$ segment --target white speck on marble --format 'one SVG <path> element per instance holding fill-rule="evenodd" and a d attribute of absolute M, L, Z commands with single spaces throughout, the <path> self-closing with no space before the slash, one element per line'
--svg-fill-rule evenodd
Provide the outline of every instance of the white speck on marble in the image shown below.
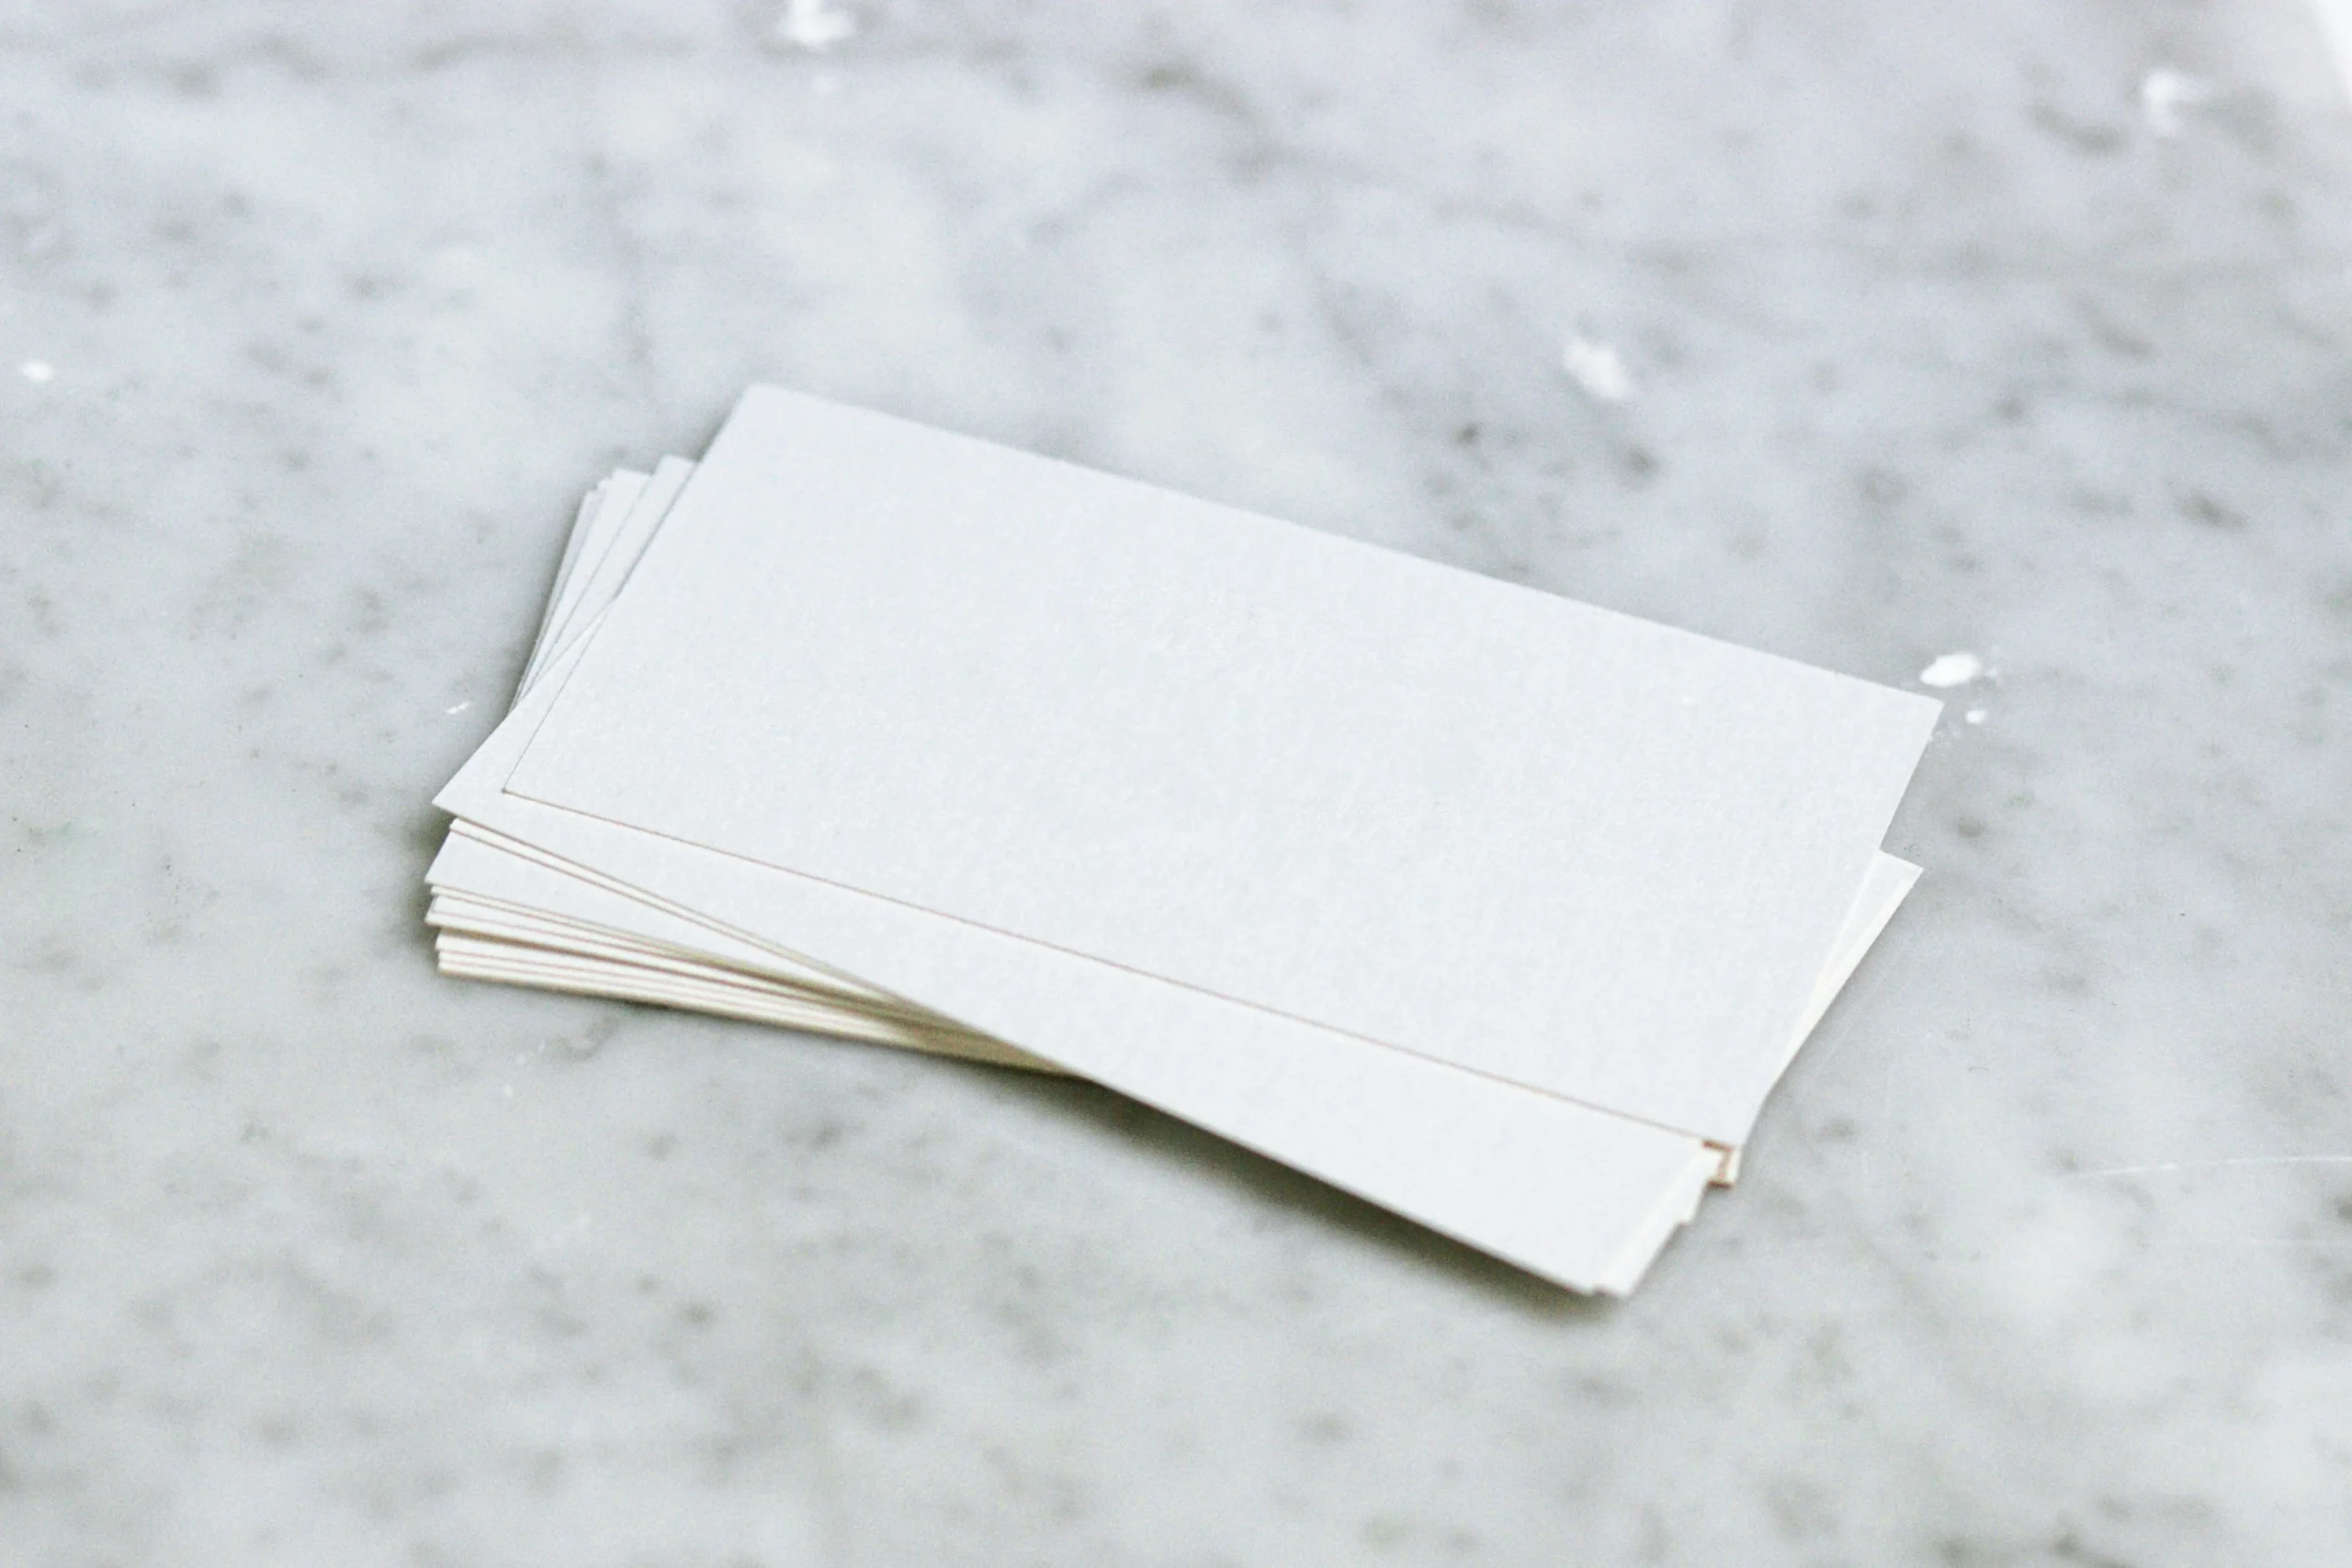
<path fill-rule="evenodd" d="M 53 365 L 42 360 L 34 359 L 26 361 L 19 367 L 19 373 L 27 380 L 36 385 L 46 385 L 53 379 L 56 372 Z"/>
<path fill-rule="evenodd" d="M 811 52 L 822 52 L 854 34 L 857 28 L 854 17 L 831 6 L 827 0 L 788 0 L 775 30 L 778 39 Z"/>
<path fill-rule="evenodd" d="M 1985 675 L 1985 667 L 1980 657 L 1972 652 L 1959 651 L 1939 656 L 1922 671 L 1917 678 L 1921 684 L 1939 689 L 1948 689 L 1965 685 Z"/>
<path fill-rule="evenodd" d="M 2206 103 L 2212 96 L 2211 86 L 2202 79 L 2170 67 L 2156 67 L 2145 73 L 2140 84 L 2139 97 L 2143 114 L 2152 133 L 2164 139 L 2178 135 L 2182 128 L 2181 109 Z"/>
<path fill-rule="evenodd" d="M 1614 347 L 1579 335 L 1569 336 L 1564 350 L 1563 367 L 1588 396 L 1603 404 L 1621 404 L 1629 400 L 1633 391 L 1632 379 L 1621 354 Z"/>
<path fill-rule="evenodd" d="M 1987 710 L 1982 707 L 1973 707 L 1964 711 L 1963 721 L 1972 726 L 1982 725 L 1988 716 Z"/>
<path fill-rule="evenodd" d="M 455 716 L 465 712 L 472 706 L 472 700 L 466 700 L 443 710 L 446 716 Z"/>

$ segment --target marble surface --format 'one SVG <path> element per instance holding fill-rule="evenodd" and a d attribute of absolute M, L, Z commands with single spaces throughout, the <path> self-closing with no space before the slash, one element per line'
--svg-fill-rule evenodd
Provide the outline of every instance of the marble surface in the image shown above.
<path fill-rule="evenodd" d="M 2299 4 L 1812 5 L 14 5 L 0 12 L 0 1552 L 10 1564 L 622 1565 L 1568 1563 L 2103 1568 L 2352 1562 L 2352 113 Z M 1961 688 L 1891 842 L 1928 876 L 1767 1112 L 1740 1190 L 1713 1199 L 1630 1303 L 1577 1301 L 1093 1089 L 435 976 L 417 882 L 443 825 L 426 804 L 507 696 L 576 492 L 610 465 L 696 447 L 754 377 L 860 400 L 1895 682 L 1964 649 L 1997 672 Z"/>

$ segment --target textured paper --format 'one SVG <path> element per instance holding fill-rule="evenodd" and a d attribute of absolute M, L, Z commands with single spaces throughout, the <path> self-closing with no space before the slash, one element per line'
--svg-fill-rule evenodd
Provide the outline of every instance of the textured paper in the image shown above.
<path fill-rule="evenodd" d="M 826 1005 L 843 1010 L 844 1033 L 865 1040 L 898 1032 L 888 1043 L 971 1055 L 1049 1072 L 1060 1070 L 995 1042 L 950 1038 L 960 1033 L 951 1021 L 921 1015 L 842 976 L 828 976 L 777 954 L 570 876 L 519 845 L 460 828 L 428 877 L 433 886 L 467 888 L 469 897 L 435 899 L 427 919 L 436 926 L 474 935 L 639 964 L 684 962 L 715 966 L 715 974 L 787 987 L 818 1010 L 798 1019 L 795 1027 L 824 1029 Z M 583 497 L 533 653 L 534 669 L 548 649 L 570 648 L 585 623 L 593 623 L 618 592 L 696 465 L 687 458 L 663 457 L 650 481 L 619 469 Z M 1816 979 L 1805 1013 L 1785 1045 L 1784 1066 L 1808 1037 L 1917 879 L 1919 868 L 1880 852 L 1849 909 L 1826 965 Z M 598 513 L 609 491 L 627 522 L 616 525 Z M 480 950 L 459 948 L 469 964 L 480 963 Z M 904 1013 L 901 1022 L 868 1015 Z M 509 956 L 511 969 L 529 962 Z M 575 570 L 592 581 L 573 582 Z"/>
<path fill-rule="evenodd" d="M 556 640 L 548 635 L 553 628 L 579 625 L 574 612 L 600 561 L 631 508 L 651 480 L 650 475 L 623 468 L 609 476 L 590 494 L 576 521 L 542 626 L 542 631 L 526 668 L 523 685 L 531 683 L 556 650 Z"/>
<path fill-rule="evenodd" d="M 450 853 L 435 861 L 431 881 L 473 888 L 480 909 L 469 912 L 453 901 L 438 901 L 433 923 L 487 935 L 496 909 L 503 917 L 500 933 L 515 942 L 618 940 L 661 953 L 687 953 L 723 966 L 733 964 L 835 997 L 847 1008 L 883 1004 L 883 998 L 842 976 L 822 976 L 762 949 L 610 894 L 529 859 L 522 845 L 501 847 L 492 837 L 468 838 L 461 825 Z M 648 477 L 618 469 L 582 498 L 530 659 L 535 671 L 552 649 L 568 648 L 617 594 L 695 466 L 690 459 L 669 457 Z M 1918 877 L 1919 868 L 1880 852 L 1856 897 L 1787 1050 L 1791 1058 L 1818 1022 Z M 1052 1072 L 1050 1064 L 1020 1058 L 1019 1064 Z M 599 513 L 609 492 L 616 497 L 614 513 Z M 575 919 L 548 914 L 558 906 L 575 911 Z"/>
<path fill-rule="evenodd" d="M 513 793 L 1717 1141 L 1739 1142 L 1770 1086 L 1939 709 L 1928 700 L 1111 478 L 797 395 L 760 388 L 746 396 L 686 488 L 506 785 Z"/>
<path fill-rule="evenodd" d="M 718 965 L 801 988 L 805 998 L 826 998 L 847 1012 L 845 1033 L 865 1040 L 899 1026 L 864 1016 L 888 1001 L 844 976 L 826 976 L 747 943 L 582 882 L 530 857 L 527 849 L 483 835 L 469 837 L 461 825 L 450 848 L 432 867 L 432 886 L 465 888 L 470 898 L 436 898 L 427 919 L 434 925 L 483 938 L 595 953 L 616 963 L 640 962 L 647 953 Z M 615 599 L 695 465 L 688 459 L 665 457 L 642 490 L 616 491 L 616 513 L 627 513 L 626 524 L 615 524 L 599 509 L 616 483 L 643 478 L 620 469 L 583 497 L 532 656 L 533 670 L 548 649 L 571 647 L 577 634 Z M 1917 878 L 1918 868 L 1881 852 L 1851 906 L 1827 964 L 1817 978 L 1804 1016 L 1788 1040 L 1783 1065 L 1801 1047 Z M 940 1031 L 955 1032 L 949 1021 L 917 1019 L 890 1042 L 927 1050 Z M 1039 1070 L 1059 1070 L 992 1042 L 978 1054 Z M 825 1017 L 817 1012 L 795 1026 L 822 1029 Z M 959 1041 L 945 1047 L 962 1055 L 976 1054 Z M 575 570 L 593 581 L 575 584 Z"/>
<path fill-rule="evenodd" d="M 1483 1202 L 1464 1201 L 1462 1180 L 1455 1180 L 1449 1191 L 1444 1178 L 1449 1174 L 1449 1161 L 1429 1157 L 1433 1132 L 1442 1150 L 1448 1111 L 1453 1113 L 1453 1127 L 1465 1127 L 1460 1102 L 1479 1098 L 1476 1093 L 1430 1096 L 1428 1084 L 1406 1084 L 1409 1106 L 1401 1106 L 1391 1129 L 1403 1151 L 1410 1156 L 1396 1164 L 1409 1168 L 1385 1177 L 1350 1178 L 1351 1167 L 1365 1164 L 1363 1147 L 1335 1146 L 1328 1113 L 1305 1136 L 1285 1133 L 1271 1140 L 1249 1136 L 1249 1115 L 1226 1118 L 1221 1129 L 1390 1205 L 1569 1283 L 1587 1288 L 1627 1289 L 1672 1227 L 1687 1217 L 1700 1181 L 1717 1168 L 1718 1152 L 1693 1144 L 1690 1140 L 1656 1137 L 1658 1129 L 1594 1124 L 1583 1107 L 1541 1107 L 1544 1098 L 1478 1081 L 1475 1075 L 1446 1075 L 1479 1088 L 1501 1090 L 1510 1097 L 1509 1111 L 1494 1125 L 1505 1127 L 1504 1147 L 1498 1147 L 1495 1158 L 1473 1161 L 1491 1179 Z M 703 989 L 686 983 L 689 977 L 673 971 L 665 979 L 647 979 L 639 976 L 616 993 L 809 1027 L 844 1026 L 834 1030 L 906 1043 L 891 1037 L 888 1026 L 878 1030 L 862 1027 L 854 1014 L 822 1014 L 812 1023 L 807 1014 L 762 1009 L 741 998 L 755 987 L 741 984 L 741 976 L 701 975 L 692 978 L 704 983 Z M 470 948 L 463 937 L 452 942 L 444 958 L 452 971 L 576 990 L 610 989 L 611 967 L 551 954 L 516 963 L 510 953 L 492 950 L 492 943 Z M 1881 886 L 1882 902 L 1872 903 L 1868 889 L 1857 896 L 1844 925 L 1847 934 L 1867 931 L 1858 943 L 1843 939 L 1814 987 L 1814 1017 L 1894 908 L 1892 901 L 1883 901 L 1885 886 L 1892 886 L 1897 901 L 1909 881 L 1898 873 L 1895 884 Z M 1352 1079 L 1412 1079 L 1417 1063 L 1399 1074 L 1388 1055 L 1351 1052 L 1380 1065 L 1367 1068 L 1345 1060 L 1324 1063 L 1332 1070 L 1342 1103 L 1360 1110 L 1366 1102 L 1383 1103 L 1378 1082 L 1368 1084 Z M 534 865 L 512 852 L 519 845 L 492 852 L 505 853 L 514 865 L 531 865 L 541 885 L 522 889 L 526 901 L 550 902 L 547 877 L 572 889 L 594 888 L 596 874 L 563 875 L 550 870 L 550 856 Z M 555 825 L 554 839 L 570 840 L 573 848 L 610 849 L 616 841 L 603 824 L 564 822 L 562 813 L 543 816 L 541 826 Z M 638 916 L 622 915 L 620 923 L 627 925 L 650 913 L 655 919 L 677 919 L 678 926 L 709 932 L 704 908 L 688 921 L 637 897 L 618 897 L 603 912 L 608 919 L 617 908 L 638 911 Z M 1547 1176 L 1537 1193 L 1517 1190 L 1509 1178 L 1514 1168 L 1524 1168 L 1532 1161 L 1548 1166 Z M 534 926 L 521 905 L 510 906 L 509 914 L 521 922 L 505 928 L 504 935 L 546 935 L 560 920 Z M 1539 1212 L 1546 1206 L 1569 1205 L 1589 1222 L 1579 1230 Z M 1484 1149 L 1492 1130 L 1482 1123 L 1454 1148 Z M 508 800 L 498 809 L 508 811 L 510 824 L 528 818 L 527 804 Z M 1310 1060 L 1296 1064 L 1311 1089 L 1319 1053 L 1312 1048 L 1305 1054 Z M 738 911 L 757 905 L 763 913 L 773 913 L 771 897 L 731 901 Z M 1534 1108 L 1552 1113 L 1532 1137 L 1525 1112 Z M 1165 1097 L 1158 1100 L 1181 1113 L 1209 1121 Z M 1306 1159 L 1296 1154 L 1321 1138 L 1320 1164 L 1311 1147 Z M 1547 1163 L 1541 1145 L 1548 1139 L 1559 1141 Z M 479 924 L 494 918 L 475 908 L 469 918 Z M 1149 1070 L 1131 1075 L 1130 1088 L 1150 1078 Z M 1201 1097 L 1187 1085 L 1182 1099 L 1197 1103 Z M 580 941 L 577 928 L 553 939 Z M 784 999 L 786 1010 L 798 1005 L 799 992 Z M 709 944 L 707 937 L 689 936 L 687 945 Z M 1434 1164 L 1437 1179 L 1433 1184 L 1421 1168 Z M 1263 1063 L 1248 1065 L 1243 1073 L 1262 1072 Z M 654 870 L 657 884 L 662 872 L 649 862 L 639 868 Z M 1630 1145 L 1609 1134 L 1632 1133 Z M 1496 1212 L 1515 1206 L 1522 1212 L 1515 1216 Z M 1370 1141 L 1357 1129 L 1356 1146 Z M 607 831 L 607 840 L 600 845 L 596 834 Z M 607 890 L 617 890 L 624 885 L 606 882 Z M 685 948 L 674 944 L 669 950 L 673 955 Z M 608 957 L 623 950 L 606 947 Z M 436 863 L 436 883 L 445 867 Z M 721 907 L 731 902 L 724 897 L 715 900 Z M 616 857 L 626 863 L 630 856 Z"/>
<path fill-rule="evenodd" d="M 568 649 L 585 626 L 594 623 L 618 595 L 696 465 L 686 459 L 665 456 L 644 484 L 622 505 L 607 505 L 598 518 L 615 517 L 609 528 L 601 528 L 594 560 L 582 573 L 548 644 L 549 659 Z"/>

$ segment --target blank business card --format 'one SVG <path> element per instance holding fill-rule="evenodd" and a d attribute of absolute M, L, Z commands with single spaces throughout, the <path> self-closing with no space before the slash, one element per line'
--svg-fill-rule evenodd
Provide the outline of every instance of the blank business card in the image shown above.
<path fill-rule="evenodd" d="M 1939 710 L 1933 702 L 1419 560 L 808 397 L 755 388 L 726 423 L 508 781 L 509 791 L 1729 1144 L 1743 1137 Z"/>

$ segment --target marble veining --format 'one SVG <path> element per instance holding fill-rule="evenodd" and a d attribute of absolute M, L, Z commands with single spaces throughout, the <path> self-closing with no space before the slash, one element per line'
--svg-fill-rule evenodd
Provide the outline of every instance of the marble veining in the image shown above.
<path fill-rule="evenodd" d="M 2101 1568 L 2352 1562 L 2352 115 L 2301 4 L 1558 5 L 481 4 L 302 7 L 220 3 L 14 6 L 0 17 L 0 1560 L 13 1564 L 671 1565 L 1569 1563 Z M 443 980 L 432 972 L 418 878 L 442 828 L 425 802 L 504 704 L 577 491 L 611 465 L 695 449 L 752 378 L 854 400 L 1894 682 L 1975 654 L 1890 844 L 1929 874 L 1766 1113 L 1740 1190 L 1713 1201 L 1630 1303 L 1577 1301 L 1101 1091 L 705 1021 Z"/>

